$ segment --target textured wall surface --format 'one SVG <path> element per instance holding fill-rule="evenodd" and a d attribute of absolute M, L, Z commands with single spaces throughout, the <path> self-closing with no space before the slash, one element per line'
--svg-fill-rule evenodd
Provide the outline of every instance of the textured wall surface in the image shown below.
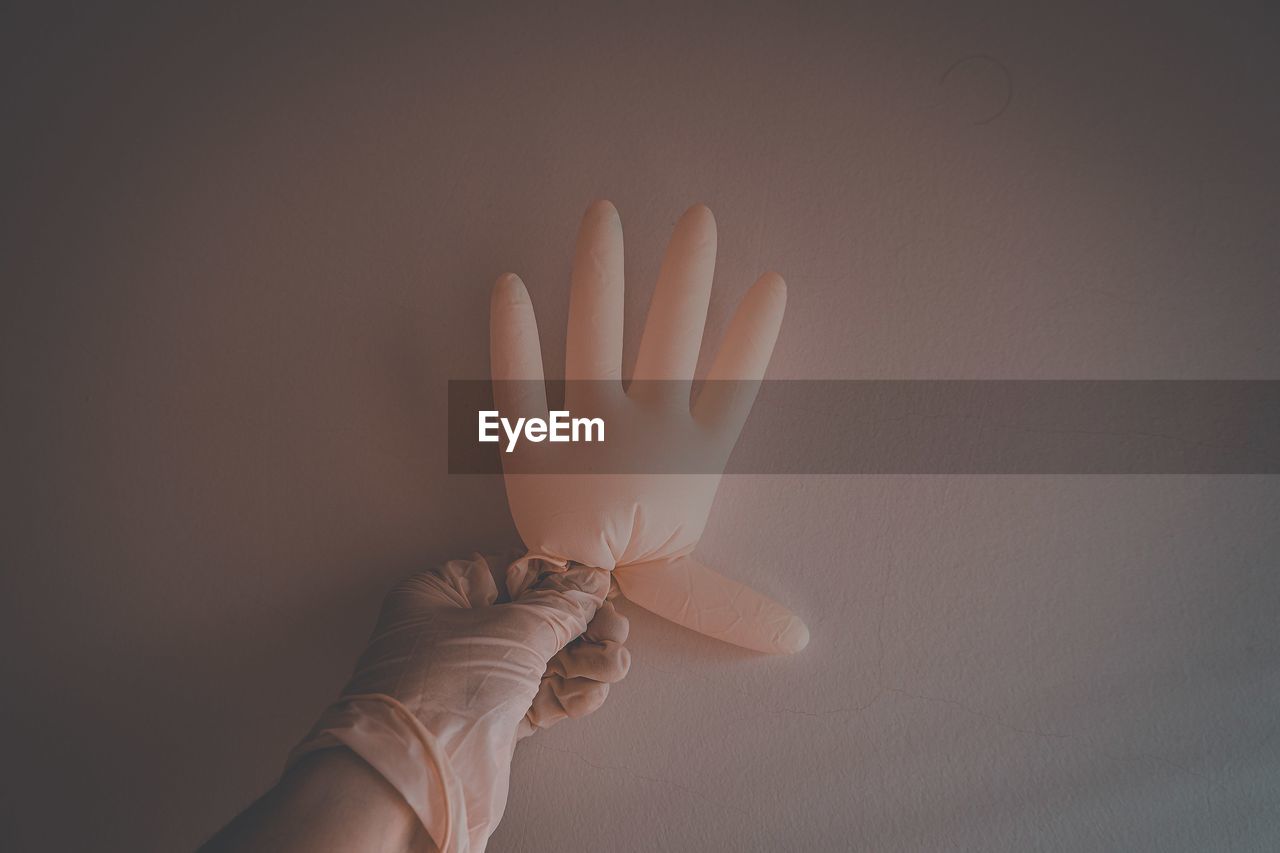
<path fill-rule="evenodd" d="M 777 378 L 1280 378 L 1280 66 L 1276 23 L 1262 3 L 1204 7 L 902 2 L 848 9 L 812 4 L 633 9 L 578 2 L 542 12 L 400 4 L 342 12 L 310 7 L 11 13 L 3 34 L 3 481 L 3 846 L 9 849 L 169 850 L 193 847 L 275 779 L 286 753 L 346 677 L 388 585 L 424 563 L 516 541 L 499 480 L 447 477 L 443 441 L 446 380 L 486 376 L 488 285 L 503 270 L 520 272 L 533 294 L 552 366 L 561 362 L 573 230 L 590 198 L 612 198 L 627 230 L 629 361 L 667 232 L 686 205 L 703 200 L 719 217 L 721 258 L 708 328 L 716 340 L 735 301 L 760 271 L 776 267 L 790 282 L 789 311 L 770 373 Z M 813 644 L 794 659 L 764 659 L 705 639 L 633 609 L 633 672 L 595 716 L 540 735 L 520 748 L 498 850 L 1276 850 L 1280 840 L 1280 480 L 1274 477 L 882 477 L 739 477 L 725 481 L 700 554 L 806 616 Z"/>

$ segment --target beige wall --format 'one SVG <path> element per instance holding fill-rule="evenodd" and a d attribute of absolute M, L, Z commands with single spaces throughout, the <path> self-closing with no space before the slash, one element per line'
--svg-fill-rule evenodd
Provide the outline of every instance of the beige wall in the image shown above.
<path fill-rule="evenodd" d="M 13 849 L 175 849 L 193 846 L 275 778 L 286 752 L 344 680 L 389 583 L 424 562 L 516 541 L 498 481 L 445 475 L 445 380 L 486 375 L 487 286 L 500 271 L 519 271 L 533 293 L 551 366 L 561 362 L 571 240 L 586 202 L 605 195 L 620 207 L 628 244 L 628 364 L 666 234 L 684 207 L 703 200 L 717 212 L 721 257 L 708 332 L 716 340 L 738 295 L 767 267 L 788 277 L 791 302 L 770 375 L 780 378 L 1280 378 L 1280 177 L 1275 24 L 1251 5 L 1213 13 L 1066 4 L 885 4 L 857 11 L 791 5 L 635 11 L 584 2 L 554 13 L 433 10 L 424 4 L 358 12 L 107 13 L 23 22 L 6 29 L 3 356 L 7 498 L 3 580 L 4 845 Z M 742 477 L 725 482 L 701 554 L 792 606 L 810 621 L 813 644 L 795 659 L 760 659 L 632 610 L 634 669 L 595 717 L 536 737 L 518 752 L 509 809 L 494 850 L 1271 850 L 1280 836 L 1280 580 L 1280 481 L 1266 477 Z"/>

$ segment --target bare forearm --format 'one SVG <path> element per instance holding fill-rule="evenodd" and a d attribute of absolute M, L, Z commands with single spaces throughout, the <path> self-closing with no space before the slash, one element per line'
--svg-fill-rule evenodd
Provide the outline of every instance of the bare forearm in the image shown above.
<path fill-rule="evenodd" d="M 346 749 L 329 749 L 309 755 L 288 771 L 284 778 L 202 847 L 203 853 L 251 853 L 261 851 L 324 853 L 356 850 L 383 853 L 417 853 L 436 849 L 418 819 L 400 794 L 364 761 Z"/>

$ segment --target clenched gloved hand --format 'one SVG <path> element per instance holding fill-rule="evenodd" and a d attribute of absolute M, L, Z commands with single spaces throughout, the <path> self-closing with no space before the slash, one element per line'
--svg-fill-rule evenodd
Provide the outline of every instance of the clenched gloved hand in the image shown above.
<path fill-rule="evenodd" d="M 501 587 L 507 563 L 476 555 L 406 579 L 387 596 L 374 634 L 341 698 L 324 713 L 310 734 L 290 755 L 290 766 L 314 750 L 345 745 L 383 775 L 412 807 L 441 851 L 481 851 L 502 816 L 507 800 L 511 760 L 517 740 L 567 717 L 579 717 L 600 707 L 613 683 L 625 676 L 631 662 L 625 646 L 628 621 L 605 600 L 610 578 L 603 570 L 576 566 L 544 572 L 539 564 L 524 563 L 530 582 L 511 600 Z"/>

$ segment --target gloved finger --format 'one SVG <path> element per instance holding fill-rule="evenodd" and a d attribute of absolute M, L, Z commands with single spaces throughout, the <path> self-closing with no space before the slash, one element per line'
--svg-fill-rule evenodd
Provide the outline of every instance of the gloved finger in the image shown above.
<path fill-rule="evenodd" d="M 580 641 L 575 641 L 556 654 L 548 665 L 548 672 L 567 678 L 584 678 L 607 683 L 615 683 L 623 679 L 629 671 L 631 660 L 630 651 L 617 641 L 606 641 L 598 644 Z"/>
<path fill-rule="evenodd" d="M 547 405 L 541 352 L 536 319 L 528 292 L 521 280 L 513 274 L 505 274 L 497 280 L 492 291 L 490 325 L 491 374 L 496 405 L 504 417 L 547 418 Z"/>
<path fill-rule="evenodd" d="M 580 718 L 593 712 L 603 705 L 607 698 L 611 684 L 584 678 L 562 678 L 554 676 L 548 679 L 552 683 L 551 691 L 569 718 Z"/>
<path fill-rule="evenodd" d="M 803 649 L 809 641 L 809 631 L 801 619 L 782 605 L 746 586 L 717 573 L 690 556 L 672 560 L 629 565 L 615 569 L 614 576 L 622 592 L 628 599 L 662 617 L 698 632 L 746 648 L 772 654 L 790 654 Z"/>
<path fill-rule="evenodd" d="M 565 380 L 612 380 L 620 393 L 623 344 L 623 233 L 617 211 L 611 203 L 601 200 L 592 204 L 584 215 L 579 231 L 572 271 L 565 372 Z"/>
<path fill-rule="evenodd" d="M 568 717 L 568 713 L 560 704 L 554 690 L 552 679 L 560 676 L 548 675 L 541 680 L 538 690 L 524 719 L 535 729 L 545 729 Z"/>
<path fill-rule="evenodd" d="M 571 566 L 565 570 L 548 572 L 510 605 L 537 611 L 544 621 L 552 630 L 529 640 L 547 661 L 570 642 L 582 634 L 602 603 L 609 587 L 609 573 L 603 570 L 584 566 Z"/>
<path fill-rule="evenodd" d="M 776 272 L 763 275 L 749 291 L 736 311 L 693 408 L 695 418 L 704 424 L 727 427 L 733 435 L 739 434 L 751 408 L 771 357 L 784 314 L 786 302 L 786 284 Z"/>
<path fill-rule="evenodd" d="M 554 674 L 569 678 L 584 677 L 594 680 L 613 683 L 621 680 L 629 670 L 631 659 L 629 650 L 623 646 L 629 632 L 629 621 L 607 599 L 600 606 L 583 635 L 558 652 L 547 665 L 546 675 Z"/>
<path fill-rule="evenodd" d="M 389 600 L 405 601 L 416 606 L 429 605 L 465 608 L 490 606 L 498 599 L 499 592 L 488 564 L 482 555 L 474 554 L 471 559 L 447 561 L 444 565 L 415 575 L 401 582 L 390 594 Z"/>
<path fill-rule="evenodd" d="M 583 635 L 583 639 L 591 643 L 602 643 L 609 641 L 621 644 L 625 642 L 629 634 L 629 620 L 613 605 L 612 601 L 607 599 L 599 607 Z"/>
<path fill-rule="evenodd" d="M 691 383 L 696 366 L 706 319 L 715 263 L 717 238 L 715 221 L 711 211 L 705 205 L 695 205 L 686 212 L 677 223 L 666 252 L 650 304 L 632 380 L 667 380 L 650 386 L 670 389 L 670 393 L 678 393 L 683 379 Z M 687 396 L 687 383 L 683 392 Z"/>
<path fill-rule="evenodd" d="M 547 728 L 565 718 L 580 718 L 598 709 L 608 697 L 610 684 L 583 678 L 567 679 L 558 675 L 550 675 L 542 680 L 526 718 L 537 728 Z"/>

